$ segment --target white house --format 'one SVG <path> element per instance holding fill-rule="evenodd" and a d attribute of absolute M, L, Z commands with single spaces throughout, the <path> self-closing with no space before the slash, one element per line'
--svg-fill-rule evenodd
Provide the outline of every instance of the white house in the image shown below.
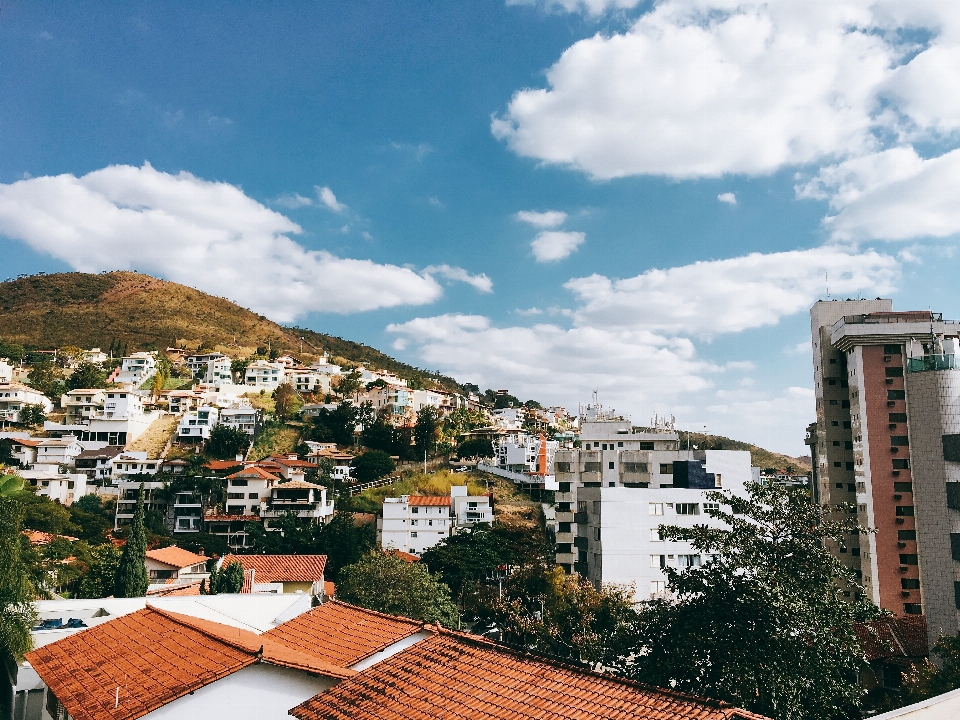
<path fill-rule="evenodd" d="M 12 442 L 11 453 L 14 459 L 23 467 L 28 467 L 35 464 L 40 444 L 45 438 L 11 437 Z"/>
<path fill-rule="evenodd" d="M 323 374 L 330 375 L 337 375 L 342 374 L 342 367 L 328 362 L 328 356 L 324 355 L 318 360 L 310 365 L 311 369 L 315 370 Z"/>
<path fill-rule="evenodd" d="M 247 406 L 245 407 L 225 408 L 219 410 L 219 422 L 226 426 L 243 431 L 253 439 L 259 436 L 264 424 L 264 417 L 263 410 Z"/>
<path fill-rule="evenodd" d="M 136 352 L 128 356 L 123 356 L 119 372 L 112 381 L 119 383 L 131 383 L 135 388 L 139 386 L 156 372 L 156 357 L 154 353 L 142 352 Z"/>
<path fill-rule="evenodd" d="M 220 411 L 217 407 L 202 406 L 196 410 L 186 411 L 180 420 L 177 429 L 177 437 L 179 441 L 196 442 L 202 442 L 208 440 L 211 430 L 219 423 Z"/>
<path fill-rule="evenodd" d="M 206 569 L 206 563 L 209 558 L 180 548 L 175 545 L 146 551 L 145 563 L 151 585 L 163 584 L 171 582 L 178 583 L 188 583 L 208 578 L 209 574 Z"/>
<path fill-rule="evenodd" d="M 71 425 L 84 423 L 101 414 L 105 408 L 107 391 L 102 389 L 76 389 L 63 394 L 60 401 L 61 407 L 65 412 L 64 424 Z"/>
<path fill-rule="evenodd" d="M 282 482 L 281 478 L 258 467 L 252 466 L 227 476 L 227 496 L 226 511 L 229 516 L 260 516 L 261 504 L 266 504 L 270 496 L 270 490 L 276 485 Z"/>
<path fill-rule="evenodd" d="M 125 480 L 128 475 L 155 475 L 158 471 L 162 461 L 158 459 L 148 459 L 146 451 L 125 451 L 113 457 L 110 463 L 110 473 L 114 484 L 118 484 Z"/>
<path fill-rule="evenodd" d="M 513 430 L 517 431 L 522 430 L 525 417 L 525 409 L 521 407 L 494 409 L 490 413 L 494 425 L 506 430 Z"/>
<path fill-rule="evenodd" d="M 452 513 L 455 523 L 454 533 L 459 529 L 473 526 L 477 524 L 493 524 L 493 517 L 492 496 L 487 495 L 475 496 L 469 496 L 467 486 L 451 486 Z"/>
<path fill-rule="evenodd" d="M 287 379 L 297 392 L 304 393 L 313 393 L 326 394 L 330 393 L 331 387 L 331 376 L 313 369 L 300 367 L 296 367 L 285 371 Z"/>
<path fill-rule="evenodd" d="M 0 384 L 0 421 L 11 422 L 15 423 L 20 422 L 20 410 L 26 405 L 40 405 L 46 414 L 54 408 L 52 401 L 34 388 L 16 383 L 8 384 Z"/>
<path fill-rule="evenodd" d="M 281 384 L 285 382 L 286 373 L 286 369 L 284 365 L 279 363 L 273 363 L 263 360 L 258 360 L 249 364 L 245 373 L 245 383 L 246 385 L 269 391 L 273 391 Z"/>
<path fill-rule="evenodd" d="M 109 356 L 98 347 L 96 347 L 89 350 L 83 350 L 83 360 L 90 363 L 101 364 L 105 362 L 109 359 Z"/>
<path fill-rule="evenodd" d="M 204 383 L 232 383 L 231 362 L 230 358 L 222 353 L 215 352 L 211 353 L 190 356 L 186 358 L 186 365 L 193 377 Z"/>
<path fill-rule="evenodd" d="M 44 429 L 55 434 L 71 434 L 76 436 L 86 449 L 97 449 L 112 445 L 124 446 L 134 441 L 159 417 L 161 413 L 151 412 L 144 412 L 142 397 L 128 386 L 107 389 L 102 409 L 96 410 L 89 415 L 89 420 L 83 420 L 73 423 L 64 423 L 44 422 Z"/>
<path fill-rule="evenodd" d="M 80 473 L 74 473 L 60 472 L 55 469 L 40 469 L 44 467 L 51 468 L 52 466 L 35 467 L 35 469 L 23 470 L 18 472 L 31 487 L 35 489 L 37 495 L 42 496 L 66 506 L 88 493 L 86 474 Z"/>
<path fill-rule="evenodd" d="M 275 484 L 270 489 L 270 495 L 266 502 L 261 504 L 260 515 L 264 520 L 264 529 L 269 530 L 278 530 L 277 521 L 291 512 L 299 518 L 318 523 L 326 522 L 334 514 L 334 499 L 327 500 L 327 487 L 297 479 Z"/>
<path fill-rule="evenodd" d="M 37 452 L 35 464 L 39 465 L 62 466 L 72 466 L 75 459 L 84 449 L 74 436 L 66 436 L 62 438 L 50 438 L 42 439 L 37 447 Z"/>
<path fill-rule="evenodd" d="M 419 555 L 451 535 L 454 521 L 451 515 L 452 498 L 448 496 L 411 496 L 405 495 L 398 498 L 385 498 L 383 502 L 382 517 L 378 518 L 378 542 L 383 549 L 394 549 Z"/>
<path fill-rule="evenodd" d="M 5 358 L 0 358 L 0 385 L 10 385 L 13 381 L 13 377 L 14 369 Z"/>
<path fill-rule="evenodd" d="M 113 472 L 113 460 L 124 451 L 122 446 L 108 446 L 101 448 L 84 450 L 74 458 L 74 465 L 77 471 L 85 473 L 89 480 L 109 481 Z"/>

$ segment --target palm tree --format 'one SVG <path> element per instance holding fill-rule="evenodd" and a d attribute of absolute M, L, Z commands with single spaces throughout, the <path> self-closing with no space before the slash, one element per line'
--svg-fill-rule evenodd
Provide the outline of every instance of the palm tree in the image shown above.
<path fill-rule="evenodd" d="M 24 489 L 24 480 L 16 474 L 5 474 L 0 476 L 0 498 L 15 498 L 28 492 Z"/>

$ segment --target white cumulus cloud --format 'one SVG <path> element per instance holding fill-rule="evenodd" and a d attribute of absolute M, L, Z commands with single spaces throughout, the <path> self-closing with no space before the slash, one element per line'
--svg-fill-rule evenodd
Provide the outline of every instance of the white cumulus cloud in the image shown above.
<path fill-rule="evenodd" d="M 298 224 L 244 194 L 242 190 L 227 183 L 206 181 L 185 172 L 169 175 L 146 164 L 142 167 L 112 166 L 78 177 L 68 174 L 27 179 L 0 186 L 0 235 L 25 242 L 35 250 L 57 258 L 79 271 L 90 272 L 117 269 L 134 269 L 164 277 L 235 301 L 276 320 L 285 322 L 311 311 L 347 313 L 387 307 L 426 304 L 442 296 L 442 287 L 432 278 L 403 267 L 359 259 L 339 258 L 326 251 L 308 250 L 288 237 L 302 232 Z"/>
<path fill-rule="evenodd" d="M 732 205 L 737 205 L 737 199 L 735 193 L 731 192 L 726 192 L 718 195 L 717 199 L 721 202 Z"/>
<path fill-rule="evenodd" d="M 435 275 L 442 277 L 448 280 L 463 282 L 472 286 L 479 291 L 485 293 L 493 293 L 493 281 L 485 274 L 471 274 L 464 269 L 459 267 L 443 264 L 441 265 L 432 265 L 425 268 L 422 273 L 424 276 L 431 277 Z"/>
<path fill-rule="evenodd" d="M 640 0 L 507 0 L 507 5 L 531 5 L 538 6 L 547 11 L 562 11 L 570 13 L 583 13 L 593 16 L 600 15 L 610 10 L 620 10 L 632 8 L 639 4 Z"/>
<path fill-rule="evenodd" d="M 339 202 L 331 189 L 326 186 L 321 187 L 317 185 L 316 190 L 317 194 L 320 201 L 323 205 L 337 213 L 342 212 L 347 209 L 347 206 Z"/>
<path fill-rule="evenodd" d="M 552 262 L 561 260 L 572 254 L 585 240 L 584 232 L 562 231 L 544 231 L 539 233 L 531 243 L 531 248 L 537 262 Z"/>
<path fill-rule="evenodd" d="M 563 224 L 567 218 L 567 213 L 560 211 L 547 211 L 543 212 L 531 211 L 518 211 L 515 216 L 517 220 L 527 223 L 536 227 L 545 228 L 556 228 Z"/>

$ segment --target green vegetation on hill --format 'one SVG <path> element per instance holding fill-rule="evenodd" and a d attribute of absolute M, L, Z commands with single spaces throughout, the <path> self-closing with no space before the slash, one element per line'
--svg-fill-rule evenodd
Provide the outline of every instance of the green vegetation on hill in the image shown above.
<path fill-rule="evenodd" d="M 688 438 L 691 447 L 695 446 L 699 449 L 724 450 L 746 450 L 751 452 L 751 464 L 764 470 L 769 469 L 802 475 L 811 472 L 810 458 L 797 458 L 766 450 L 755 445 L 721 436 L 679 431 L 681 447 L 685 449 L 688 445 Z"/>
<path fill-rule="evenodd" d="M 298 354 L 304 337 L 303 352 L 315 355 L 322 351 L 353 364 L 365 364 L 391 371 L 408 380 L 425 384 L 437 383 L 452 389 L 458 387 L 455 380 L 402 363 L 366 345 L 304 329 L 283 327 L 226 299 L 212 296 L 192 288 L 135 272 L 118 271 L 99 274 L 72 272 L 23 277 L 0 283 L 0 339 L 34 349 L 51 349 L 71 345 L 85 348 L 123 346 L 129 351 L 161 349 L 177 344 L 192 351 L 200 347 L 246 358 L 266 345 L 280 353 Z"/>

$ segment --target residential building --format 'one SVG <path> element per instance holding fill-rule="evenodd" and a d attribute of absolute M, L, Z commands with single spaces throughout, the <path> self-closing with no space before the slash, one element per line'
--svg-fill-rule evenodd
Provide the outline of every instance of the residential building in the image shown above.
<path fill-rule="evenodd" d="M 118 383 L 129 383 L 136 389 L 156 372 L 156 358 L 154 353 L 142 352 L 136 352 L 128 356 L 124 356 L 121 360 L 119 371 L 111 381 Z"/>
<path fill-rule="evenodd" d="M 165 523 L 168 529 L 175 534 L 186 533 L 196 533 L 203 530 L 203 506 L 202 497 L 197 493 L 190 491 L 181 491 L 174 495 L 173 502 L 168 508 Z"/>
<path fill-rule="evenodd" d="M 210 384 L 217 383 L 232 383 L 233 379 L 231 369 L 231 359 L 222 353 L 215 352 L 203 354 L 188 356 L 185 361 L 186 366 L 197 381 Z"/>
<path fill-rule="evenodd" d="M 82 424 L 99 415 L 104 411 L 106 400 L 106 391 L 102 389 L 79 389 L 69 391 L 61 396 L 60 404 L 65 413 L 64 424 L 71 425 Z"/>
<path fill-rule="evenodd" d="M 342 372 L 341 366 L 329 363 L 327 355 L 323 355 L 319 360 L 311 364 L 310 368 L 327 375 L 340 375 Z"/>
<path fill-rule="evenodd" d="M 501 432 L 493 442 L 494 450 L 493 464 L 481 463 L 477 464 L 478 469 L 508 479 L 521 486 L 543 490 L 556 490 L 555 457 L 560 444 L 556 441 L 547 439 L 543 435 L 535 436 L 516 431 L 505 433 Z"/>
<path fill-rule="evenodd" d="M 467 486 L 451 486 L 451 513 L 455 524 L 454 531 L 479 524 L 492 524 L 494 519 L 493 512 L 493 495 L 469 496 Z"/>
<path fill-rule="evenodd" d="M 0 386 L 12 384 L 14 375 L 14 368 L 8 362 L 6 358 L 0 358 Z"/>
<path fill-rule="evenodd" d="M 306 460 L 301 460 L 296 453 L 281 455 L 272 455 L 262 459 L 255 464 L 273 474 L 277 474 L 285 480 L 304 480 L 307 471 L 315 470 L 316 466 L 312 463 Z"/>
<path fill-rule="evenodd" d="M 84 473 L 88 480 L 95 480 L 101 482 L 109 482 L 113 474 L 113 459 L 123 452 L 123 445 L 109 445 L 95 450 L 85 450 L 73 459 L 73 466 L 80 472 Z"/>
<path fill-rule="evenodd" d="M 304 480 L 290 480 L 285 482 L 275 484 L 269 489 L 270 494 L 267 502 L 261 505 L 260 514 L 266 530 L 278 530 L 278 520 L 290 513 L 294 514 L 297 518 L 319 523 L 328 521 L 332 517 L 334 510 L 334 502 L 332 498 L 328 501 L 327 496 L 327 488 Z"/>
<path fill-rule="evenodd" d="M 250 436 L 251 440 L 255 440 L 260 434 L 264 426 L 264 413 L 262 409 L 246 406 L 244 407 L 225 408 L 219 410 L 219 422 L 224 425 L 242 431 Z"/>
<path fill-rule="evenodd" d="M 259 519 L 261 505 L 268 501 L 271 489 L 276 485 L 282 482 L 281 478 L 259 467 L 251 466 L 227 476 L 227 491 L 226 513 L 233 516 L 254 516 Z"/>
<path fill-rule="evenodd" d="M 398 498 L 385 498 L 383 502 L 382 516 L 377 519 L 378 542 L 381 547 L 419 555 L 452 534 L 454 520 L 451 517 L 452 498 L 448 496 L 415 496 L 405 495 Z"/>
<path fill-rule="evenodd" d="M 494 425 L 508 431 L 518 431 L 522 430 L 526 414 L 525 408 L 521 407 L 511 407 L 491 410 L 490 414 Z"/>
<path fill-rule="evenodd" d="M 15 437 L 11 437 L 11 453 L 14 459 L 19 463 L 21 467 L 30 467 L 36 462 L 39 445 L 45 438 Z"/>
<path fill-rule="evenodd" d="M 72 435 L 61 438 L 51 438 L 41 439 L 39 444 L 36 448 L 37 451 L 35 465 L 47 465 L 56 467 L 63 466 L 73 466 L 74 460 L 83 450 L 81 444 Z"/>
<path fill-rule="evenodd" d="M 177 430 L 177 439 L 182 442 L 204 442 L 208 439 L 213 428 L 218 424 L 221 411 L 216 407 L 205 405 L 195 410 L 191 410 L 184 413 L 179 422 Z"/>
<path fill-rule="evenodd" d="M 311 368 L 295 367 L 285 371 L 286 381 L 290 383 L 298 393 L 315 393 L 325 395 L 330 393 L 331 389 L 331 376 Z"/>
<path fill-rule="evenodd" d="M 284 365 L 279 363 L 274 363 L 263 360 L 256 360 L 248 365 L 245 374 L 245 384 L 251 386 L 268 391 L 273 391 L 281 384 L 286 383 L 286 369 Z"/>
<path fill-rule="evenodd" d="M 925 614 L 931 645 L 942 633 L 957 633 L 960 604 L 960 364 L 960 325 L 930 311 L 894 312 L 890 299 L 818 302 L 811 310 L 816 410 L 818 497 L 823 504 L 851 503 L 859 525 L 873 529 L 830 549 L 859 576 L 860 586 L 850 591 L 863 593 L 881 608 L 899 615 Z"/>
<path fill-rule="evenodd" d="M 354 456 L 349 453 L 339 451 L 334 444 L 333 448 L 329 447 L 320 448 L 311 452 L 306 458 L 307 462 L 314 466 L 318 466 L 323 462 L 329 462 L 333 465 L 331 476 L 337 480 L 344 481 L 351 479 L 351 472 Z"/>
<path fill-rule="evenodd" d="M 252 546 L 252 542 L 247 531 L 249 524 L 263 522 L 259 515 L 240 515 L 227 513 L 218 513 L 212 510 L 207 510 L 203 517 L 202 526 L 207 533 L 221 537 L 233 551 L 238 551 Z"/>
<path fill-rule="evenodd" d="M 96 364 L 101 364 L 110 359 L 108 355 L 102 351 L 99 347 L 95 347 L 88 350 L 83 350 L 83 361 Z"/>
<path fill-rule="evenodd" d="M 76 436 L 86 449 L 95 449 L 113 445 L 125 446 L 138 438 L 161 414 L 154 412 L 145 412 L 141 396 L 128 387 L 107 389 L 103 407 L 90 415 L 88 420 L 82 420 L 72 423 L 64 423 L 44 422 L 44 429 L 52 434 L 61 435 L 69 434 Z"/>
<path fill-rule="evenodd" d="M 88 494 L 87 479 L 86 475 L 82 473 L 61 472 L 56 469 L 44 469 L 44 465 L 37 468 L 17 471 L 35 491 L 38 496 L 46 497 L 63 505 L 68 506 L 81 497 Z"/>
<path fill-rule="evenodd" d="M 140 484 L 144 485 L 144 506 L 147 511 L 156 511 L 166 515 L 168 502 L 161 496 L 165 483 L 157 481 L 121 480 L 117 482 L 119 492 L 116 506 L 114 531 L 131 523 L 135 512 L 138 499 Z"/>
<path fill-rule="evenodd" d="M 155 475 L 158 471 L 162 461 L 158 459 L 148 459 L 146 451 L 125 451 L 115 456 L 110 462 L 112 483 L 117 484 L 123 481 L 127 476 L 140 475 Z"/>
<path fill-rule="evenodd" d="M 322 596 L 324 588 L 324 570 L 327 559 L 327 555 L 269 555 L 252 554 L 248 555 L 228 555 L 218 562 L 218 569 L 235 560 L 242 565 L 245 575 L 245 585 L 242 592 L 263 593 L 304 593 L 314 596 Z"/>
<path fill-rule="evenodd" d="M 168 402 L 168 408 L 171 413 L 180 414 L 189 410 L 196 409 L 205 403 L 205 399 L 206 393 L 197 386 L 189 389 L 181 389 L 173 390 L 166 394 Z"/>
<path fill-rule="evenodd" d="M 35 389 L 15 382 L 0 385 L 0 422 L 20 423 L 20 410 L 27 405 L 40 405 L 44 413 L 50 412 L 54 407 L 52 401 Z"/>
<path fill-rule="evenodd" d="M 206 569 L 207 557 L 180 548 L 175 545 L 146 551 L 145 563 L 151 585 L 188 583 L 208 578 L 209 574 Z"/>

